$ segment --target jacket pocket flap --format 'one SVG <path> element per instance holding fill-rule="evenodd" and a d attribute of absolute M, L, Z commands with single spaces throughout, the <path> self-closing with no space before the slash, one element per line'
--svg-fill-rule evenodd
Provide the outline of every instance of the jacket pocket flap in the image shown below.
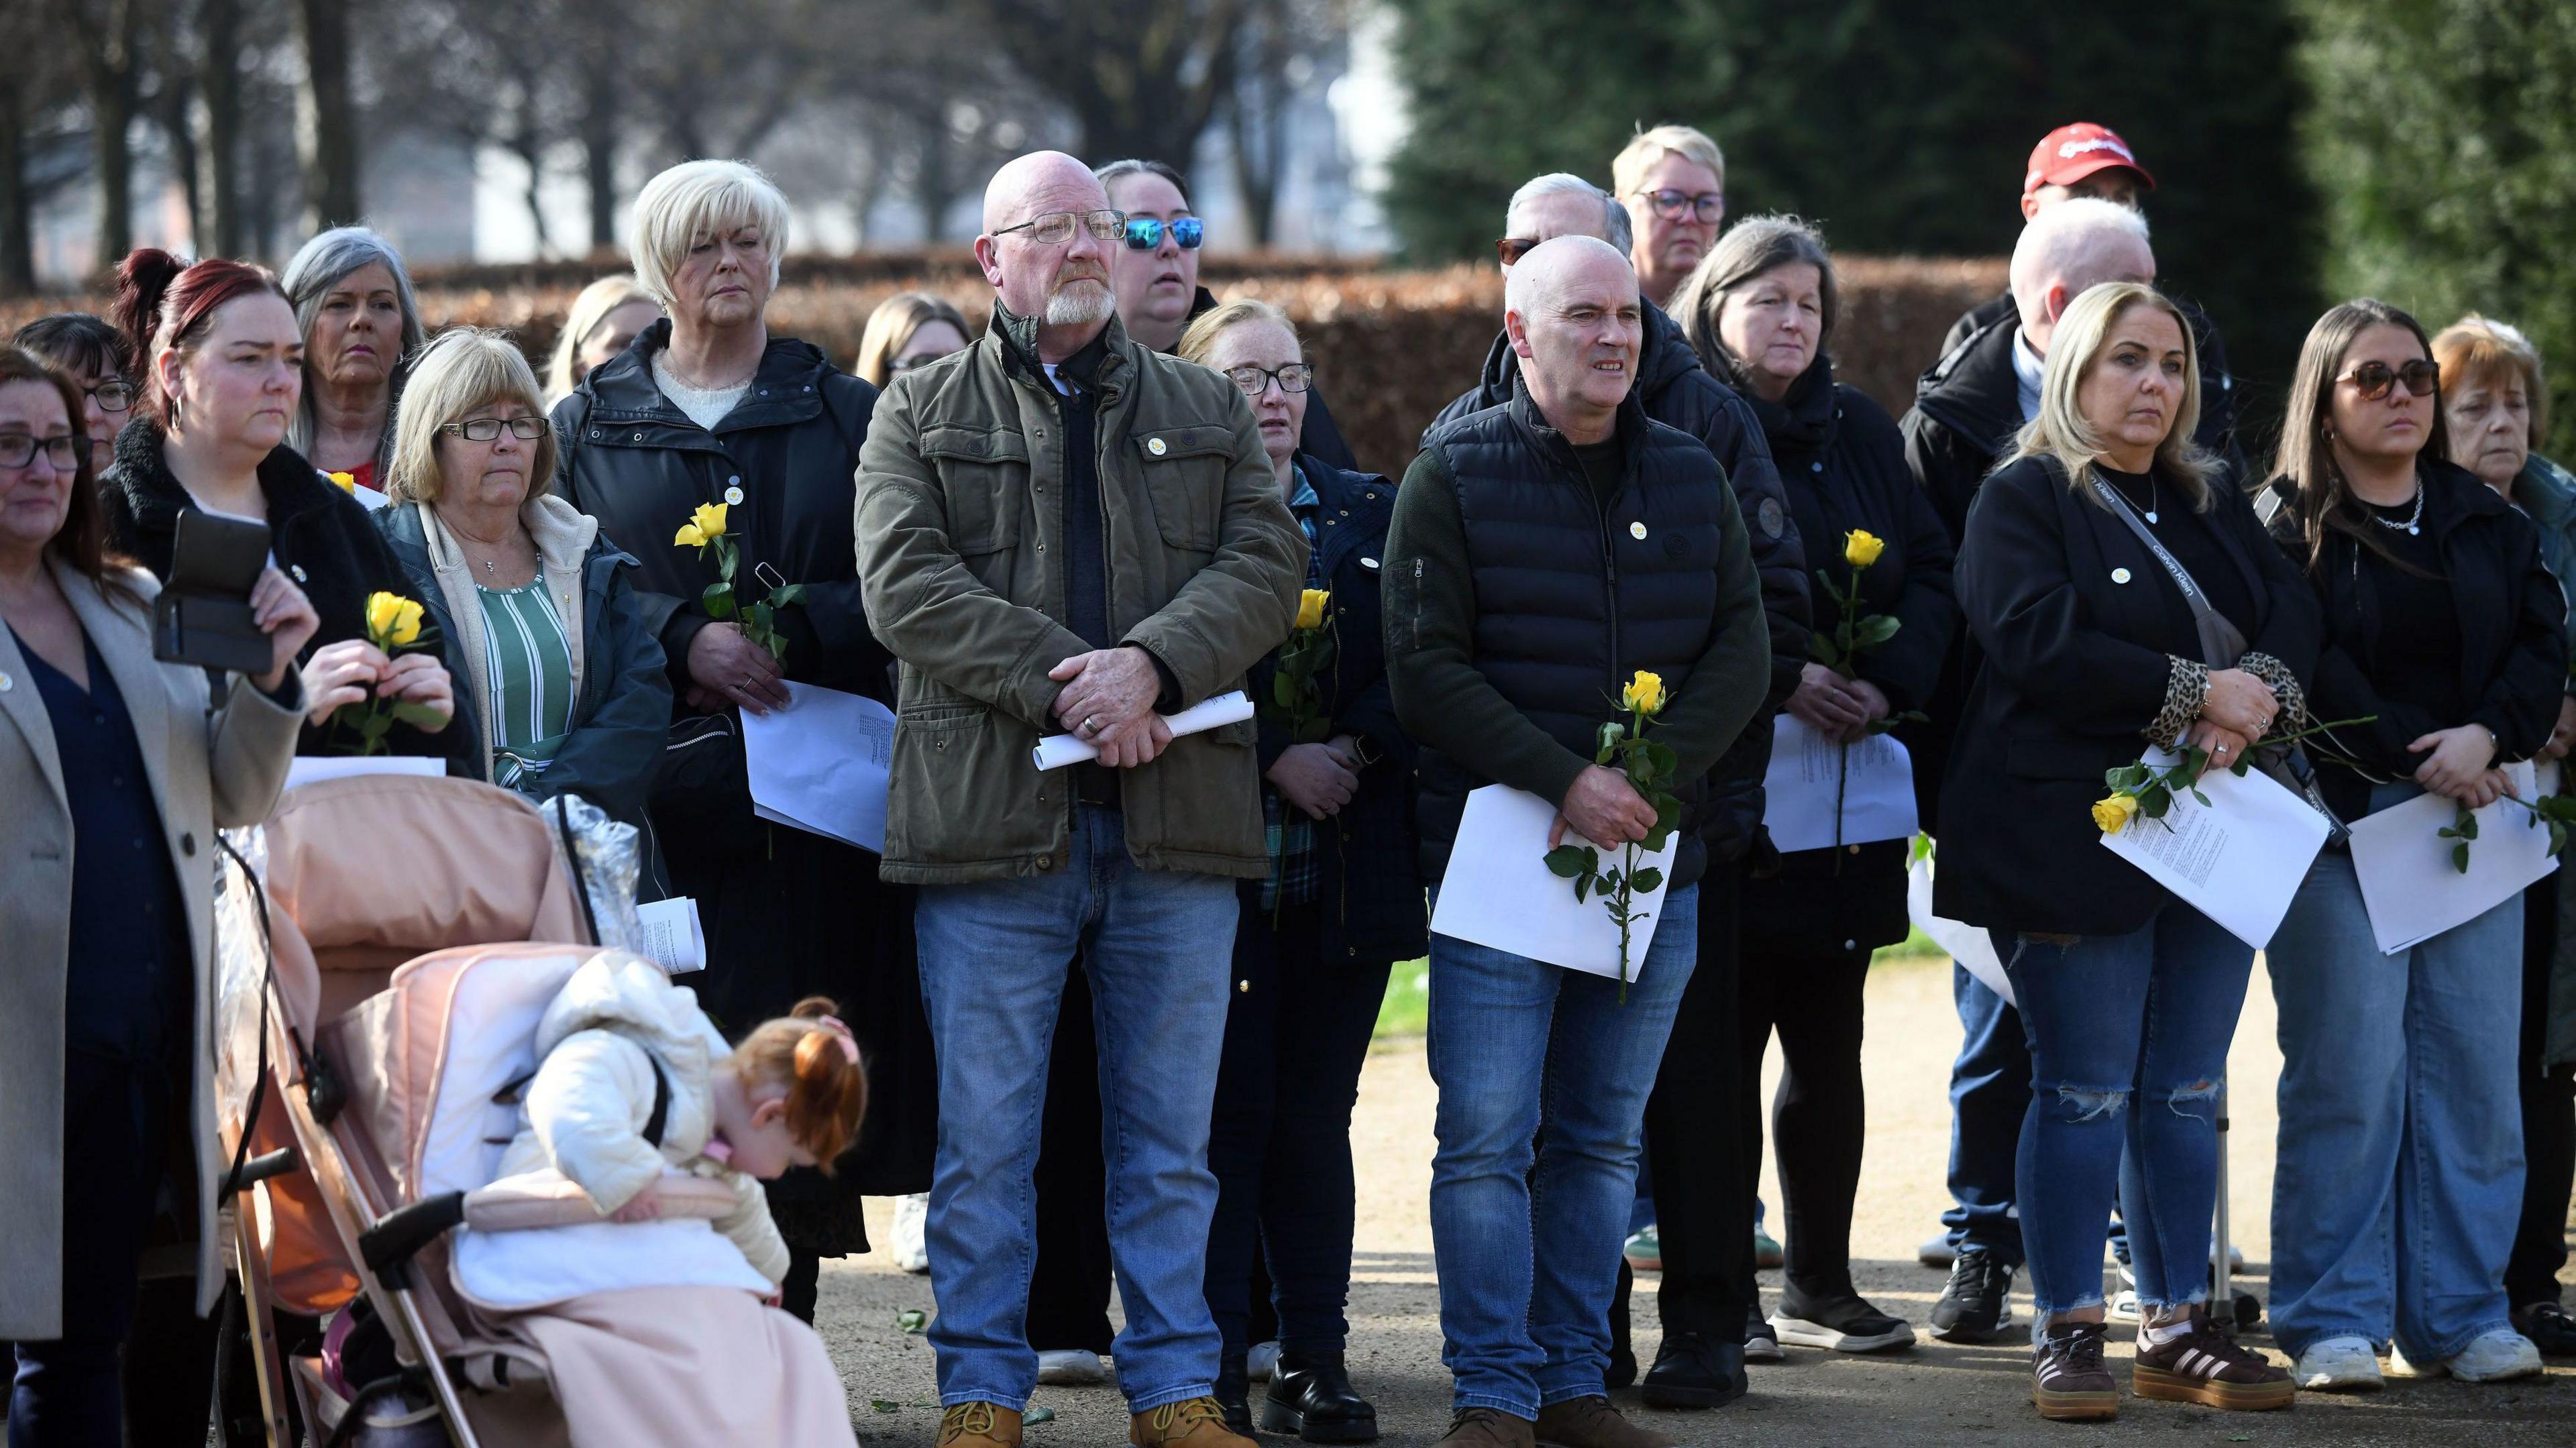
<path fill-rule="evenodd" d="M 1011 462 L 1026 463 L 1030 458 L 1025 438 L 1016 431 L 978 429 L 955 426 L 940 426 L 927 429 L 920 435 L 917 446 L 922 458 L 991 463 Z"/>
<path fill-rule="evenodd" d="M 1219 425 L 1193 424 L 1154 429 L 1137 428 L 1133 443 L 1149 462 L 1169 462 L 1190 458 L 1216 457 L 1231 459 L 1235 445 L 1233 428 Z"/>

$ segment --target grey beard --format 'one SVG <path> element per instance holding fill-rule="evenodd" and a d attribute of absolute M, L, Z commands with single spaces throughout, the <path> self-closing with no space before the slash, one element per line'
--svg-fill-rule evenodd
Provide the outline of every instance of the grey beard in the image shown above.
<path fill-rule="evenodd" d="M 1115 296 L 1105 283 L 1086 278 L 1068 284 L 1051 295 L 1046 304 L 1043 320 L 1048 326 L 1071 327 L 1092 325 L 1106 321 L 1115 309 Z"/>

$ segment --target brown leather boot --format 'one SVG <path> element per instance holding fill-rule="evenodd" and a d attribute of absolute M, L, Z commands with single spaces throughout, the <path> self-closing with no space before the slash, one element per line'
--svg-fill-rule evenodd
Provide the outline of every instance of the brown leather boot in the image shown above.
<path fill-rule="evenodd" d="M 1130 1442 L 1133 1448 L 1259 1448 L 1255 1441 L 1232 1431 L 1225 1426 L 1222 1406 L 1215 1397 L 1207 1396 L 1166 1404 L 1131 1416 Z"/>
<path fill-rule="evenodd" d="M 1630 1423 L 1612 1407 L 1605 1396 L 1587 1396 L 1542 1407 L 1533 1432 L 1540 1448 L 1678 1448 L 1679 1439 Z"/>
<path fill-rule="evenodd" d="M 1533 1423 L 1492 1408 L 1472 1407 L 1456 1411 L 1451 1427 L 1439 1442 L 1438 1448 L 1536 1448 Z"/>
<path fill-rule="evenodd" d="M 1022 1412 L 986 1402 L 977 1401 L 957 1404 L 943 1412 L 936 1448 L 1022 1448 Z"/>

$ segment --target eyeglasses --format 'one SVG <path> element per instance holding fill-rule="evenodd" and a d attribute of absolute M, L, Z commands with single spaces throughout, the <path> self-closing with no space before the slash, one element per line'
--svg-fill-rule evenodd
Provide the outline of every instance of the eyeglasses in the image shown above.
<path fill-rule="evenodd" d="M 475 442 L 489 442 L 495 440 L 505 425 L 514 437 L 522 441 L 535 441 L 545 436 L 550 428 L 545 418 L 524 416 L 509 419 L 483 418 L 446 424 L 439 430 Z"/>
<path fill-rule="evenodd" d="M 30 466 L 40 450 L 57 471 L 68 472 L 75 470 L 83 452 L 89 449 L 88 438 L 68 434 L 40 439 L 24 433 L 0 434 L 0 467 L 22 469 Z"/>
<path fill-rule="evenodd" d="M 1159 248 L 1167 223 L 1157 218 L 1147 217 L 1130 217 L 1124 223 L 1125 244 L 1131 250 L 1150 251 Z M 1200 249 L 1204 238 L 1204 221 L 1195 217 L 1181 217 L 1168 223 L 1173 240 L 1180 249 L 1189 250 Z"/>
<path fill-rule="evenodd" d="M 136 395 L 136 388 L 121 379 L 112 379 L 84 389 L 85 394 L 96 401 L 103 411 L 114 413 L 128 411 Z"/>
<path fill-rule="evenodd" d="M 2438 386 L 2439 368 L 2437 362 L 2418 358 L 2392 369 L 2388 364 L 2374 360 L 2362 363 L 2340 376 L 2337 380 L 2353 382 L 2362 401 L 2374 401 L 2386 396 L 2393 385 L 2402 385 L 2409 395 L 2419 397 L 2432 394 Z"/>
<path fill-rule="evenodd" d="M 1072 240 L 1077 224 L 1086 229 L 1095 240 L 1106 242 L 1118 240 L 1127 230 L 1127 218 L 1124 212 L 1113 209 L 1101 209 L 1082 212 L 1053 212 L 1040 215 L 1017 225 L 998 229 L 991 234 L 996 237 L 1022 231 L 1029 232 L 1033 240 L 1043 245 L 1060 245 Z"/>
<path fill-rule="evenodd" d="M 1692 194 L 1673 189 L 1664 189 L 1649 193 L 1637 193 L 1648 199 L 1655 212 L 1666 221 L 1695 220 L 1704 224 L 1715 224 L 1722 219 L 1724 209 L 1723 194 L 1716 192 Z"/>
<path fill-rule="evenodd" d="M 1276 381 L 1283 393 L 1294 394 L 1306 392 L 1312 385 L 1314 370 L 1310 364 L 1293 363 L 1274 370 L 1248 364 L 1227 369 L 1224 376 L 1249 397 L 1258 398 L 1272 381 Z"/>
<path fill-rule="evenodd" d="M 1505 237 L 1496 240 L 1495 245 L 1501 264 L 1505 266 L 1515 265 L 1532 250 L 1542 243 L 1539 239 L 1529 238 Z"/>

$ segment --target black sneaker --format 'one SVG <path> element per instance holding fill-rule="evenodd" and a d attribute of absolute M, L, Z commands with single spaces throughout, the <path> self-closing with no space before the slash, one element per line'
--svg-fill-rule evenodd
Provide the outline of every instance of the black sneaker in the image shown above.
<path fill-rule="evenodd" d="M 2186 1333 L 2161 1343 L 2150 1343 L 2147 1328 L 2140 1329 L 2132 1375 L 2132 1392 L 2141 1398 L 2198 1404 L 2221 1409 L 2258 1411 L 2291 1407 L 2297 1390 L 2292 1377 L 2257 1351 L 2238 1345 L 2216 1327 L 2204 1306 L 2194 1306 Z"/>
<path fill-rule="evenodd" d="M 1909 1323 L 1879 1311 L 1846 1285 L 1828 1295 L 1810 1295 L 1792 1284 L 1782 1293 L 1781 1306 L 1770 1321 L 1782 1344 L 1854 1353 L 1866 1353 L 1910 1347 L 1917 1341 Z"/>
<path fill-rule="evenodd" d="M 2105 1324 L 2090 1322 L 2064 1322 L 2050 1328 L 2034 1349 L 2032 1400 L 2044 1420 L 2071 1421 L 2110 1419 L 2116 1415 L 2116 1382 L 2103 1361 Z"/>
<path fill-rule="evenodd" d="M 1723 1343 L 1701 1333 L 1666 1332 L 1653 1365 L 1643 1380 L 1642 1395 L 1646 1407 L 1660 1410 L 1717 1408 L 1740 1398 L 1747 1389 L 1743 1349 L 1737 1344 Z"/>
<path fill-rule="evenodd" d="M 2010 1297 L 2015 1269 L 1982 1247 L 1968 1246 L 1959 1252 L 1944 1292 L 1930 1313 L 1929 1328 L 1932 1336 L 1943 1341 L 1978 1343 L 1994 1342 L 2005 1336 L 2012 1320 Z"/>
<path fill-rule="evenodd" d="M 2576 1356 L 2576 1320 L 2558 1302 L 2545 1300 L 2514 1308 L 2510 1317 L 2514 1328 L 2532 1341 L 2544 1357 Z"/>
<path fill-rule="evenodd" d="M 1742 1358 L 1747 1362 L 1785 1362 L 1785 1355 L 1778 1336 L 1761 1310 L 1758 1297 L 1750 1307 Z"/>

